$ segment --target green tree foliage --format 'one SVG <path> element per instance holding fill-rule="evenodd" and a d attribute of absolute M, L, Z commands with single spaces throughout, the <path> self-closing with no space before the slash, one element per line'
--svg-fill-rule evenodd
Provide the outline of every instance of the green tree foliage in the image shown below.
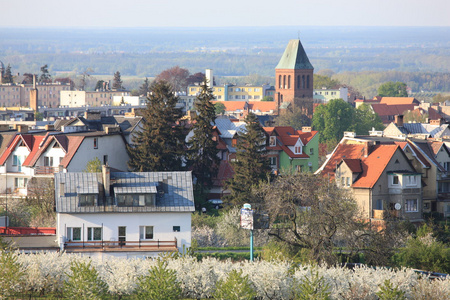
<path fill-rule="evenodd" d="M 443 95 L 440 93 L 432 97 L 432 103 L 439 103 L 443 102 L 448 101 L 450 100 L 450 95 Z"/>
<path fill-rule="evenodd" d="M 172 299 L 179 299 L 181 294 L 181 290 L 180 283 L 177 281 L 176 272 L 167 268 L 167 262 L 162 260 L 158 260 L 156 266 L 149 268 L 148 275 L 139 277 L 137 287 L 136 293 L 137 299 L 149 300 Z"/>
<path fill-rule="evenodd" d="M 238 271 L 234 269 L 228 273 L 226 280 L 218 280 L 215 287 L 216 288 L 213 297 L 214 299 L 227 300 L 250 300 L 255 298 L 257 294 L 253 288 L 251 283 L 247 275 L 243 276 L 242 274 L 243 272 L 242 270 Z"/>
<path fill-rule="evenodd" d="M 338 261 L 333 250 L 338 240 L 344 238 L 349 246 L 353 241 L 358 239 L 358 235 L 363 233 L 364 226 L 360 221 L 356 203 L 347 192 L 339 188 L 327 178 L 318 177 L 308 173 L 301 173 L 295 174 L 288 174 L 276 178 L 270 183 L 262 184 L 256 188 L 256 197 L 262 200 L 264 210 L 270 212 L 270 228 L 269 235 L 298 249 L 305 249 L 309 250 L 310 259 L 320 263 L 334 264 Z"/>
<path fill-rule="evenodd" d="M 34 119 L 37 121 L 42 121 L 44 118 L 44 114 L 40 112 L 37 112 L 37 110 L 34 114 Z"/>
<path fill-rule="evenodd" d="M 86 167 L 83 172 L 88 173 L 98 173 L 102 172 L 102 163 L 98 157 L 95 157 L 87 162 Z"/>
<path fill-rule="evenodd" d="M 225 106 L 224 104 L 220 102 L 216 102 L 214 105 L 216 115 L 223 115 L 225 112 Z"/>
<path fill-rule="evenodd" d="M 319 276 L 318 271 L 311 270 L 310 276 L 306 276 L 298 282 L 294 279 L 293 295 L 293 299 L 302 300 L 326 300 L 331 299 L 330 294 L 331 294 L 330 289 L 330 285 L 325 282 L 323 276 Z"/>
<path fill-rule="evenodd" d="M 192 173 L 197 180 L 194 189 L 197 196 L 202 200 L 205 195 L 207 190 L 211 188 L 213 183 L 213 179 L 217 174 L 220 163 L 220 159 L 218 156 L 219 151 L 217 148 L 218 142 L 214 138 L 214 126 L 216 117 L 215 108 L 212 102 L 214 96 L 211 89 L 204 82 L 201 86 L 201 90 L 195 101 L 195 108 L 197 113 L 193 120 L 192 130 L 193 136 L 189 139 L 187 155 L 188 166 L 192 169 Z"/>
<path fill-rule="evenodd" d="M 405 292 L 401 290 L 396 286 L 393 285 L 390 281 L 391 280 L 385 280 L 383 285 L 380 286 L 380 291 L 376 293 L 380 300 L 402 300 L 406 299 Z"/>
<path fill-rule="evenodd" d="M 103 90 L 104 82 L 104 80 L 98 80 L 95 86 L 94 90 Z"/>
<path fill-rule="evenodd" d="M 30 73 L 24 73 L 23 76 L 22 84 L 32 84 L 33 82 L 33 77 L 34 75 Z"/>
<path fill-rule="evenodd" d="M 146 77 L 142 85 L 141 87 L 140 85 L 139 91 L 139 95 L 148 96 L 148 94 L 150 91 L 150 83 L 148 78 Z"/>
<path fill-rule="evenodd" d="M 266 136 L 257 118 L 253 113 L 249 113 L 245 119 L 246 127 L 245 132 L 237 132 L 236 160 L 232 164 L 234 172 L 233 177 L 226 182 L 226 188 L 230 190 L 230 195 L 226 197 L 228 201 L 236 205 L 240 205 L 247 202 L 251 202 L 252 195 L 251 191 L 251 187 L 257 184 L 262 180 L 267 180 L 271 170 L 268 159 L 265 156 L 266 152 L 265 147 Z"/>
<path fill-rule="evenodd" d="M 91 262 L 87 263 L 74 260 L 71 263 L 70 270 L 72 271 L 68 274 L 68 280 L 64 284 L 64 293 L 67 298 L 72 299 L 82 299 L 86 300 L 97 299 L 108 299 L 107 294 L 108 287 L 106 283 L 100 278 L 97 270 L 92 266 L 91 267 Z"/>
<path fill-rule="evenodd" d="M 283 112 L 278 115 L 275 120 L 275 125 L 278 126 L 290 126 L 297 130 L 301 130 L 303 126 L 309 126 L 311 125 L 311 121 L 310 119 L 304 112 L 301 108 L 297 106 L 292 106 L 294 107 L 290 107 Z"/>
<path fill-rule="evenodd" d="M 40 68 L 41 74 L 39 78 L 39 82 L 42 83 L 48 83 L 52 82 L 52 79 L 50 73 L 49 75 L 48 66 L 47 64 Z"/>
<path fill-rule="evenodd" d="M 54 183 L 53 179 L 35 177 L 29 180 L 27 187 L 29 195 L 24 199 L 30 220 L 28 225 L 34 227 L 54 227 L 56 223 L 54 188 Z"/>
<path fill-rule="evenodd" d="M 422 123 L 427 123 L 427 118 L 428 120 L 429 116 L 427 113 L 423 113 L 423 115 L 420 111 L 416 110 L 413 110 L 415 111 L 407 111 L 403 113 L 404 118 L 403 119 L 405 123 L 411 122 Z"/>
<path fill-rule="evenodd" d="M 18 256 L 15 252 L 10 249 L 0 249 L 0 298 L 3 299 L 3 298 L 8 299 L 16 293 L 19 292 L 19 287 L 24 275 L 25 275 L 21 265 L 18 261 Z"/>
<path fill-rule="evenodd" d="M 389 81 L 390 82 L 383 83 L 378 89 L 378 96 L 387 97 L 407 97 L 408 95 L 406 90 L 407 86 L 405 83 L 401 82 L 397 82 Z"/>
<path fill-rule="evenodd" d="M 154 83 L 151 88 L 151 93 L 148 98 L 147 107 L 143 112 L 143 116 L 145 120 L 142 130 L 135 135 L 132 139 L 132 145 L 127 147 L 130 157 L 128 164 L 129 168 L 134 171 L 144 172 L 153 171 L 178 171 L 183 169 L 183 160 L 186 134 L 185 129 L 178 124 L 178 122 L 182 116 L 181 110 L 175 107 L 179 99 L 172 92 L 171 86 L 165 81 Z"/>
<path fill-rule="evenodd" d="M 5 83 L 12 83 L 10 84 L 14 83 L 14 81 L 11 70 L 11 65 L 10 67 L 9 63 L 5 71 L 2 82 Z"/>
<path fill-rule="evenodd" d="M 355 119 L 353 123 L 353 127 L 352 130 L 356 132 L 357 135 L 368 135 L 370 130 L 374 129 L 377 130 L 383 130 L 384 126 L 379 115 L 374 112 L 373 111 L 370 106 L 366 104 L 361 104 L 355 111 Z"/>
<path fill-rule="evenodd" d="M 425 228 L 419 229 L 417 237 L 408 239 L 406 246 L 402 248 L 396 253 L 392 259 L 395 264 L 399 266 L 409 267 L 429 271 L 446 273 L 450 273 L 450 248 L 443 243 L 435 239 L 432 235 L 432 229 L 424 227 Z"/>
<path fill-rule="evenodd" d="M 341 85 L 339 81 L 328 76 L 322 75 L 314 74 L 314 89 L 321 89 L 323 88 L 328 89 L 332 89 L 339 88 L 340 84 Z"/>
<path fill-rule="evenodd" d="M 261 101 L 273 101 L 274 100 L 273 97 L 268 96 L 264 96 Z"/>
<path fill-rule="evenodd" d="M 117 90 L 122 90 L 124 89 L 123 85 L 123 81 L 122 81 L 120 72 L 118 71 L 117 70 L 114 74 L 113 82 L 112 85 L 112 89 Z"/>
<path fill-rule="evenodd" d="M 342 99 L 330 100 L 326 105 L 319 105 L 316 109 L 313 118 L 312 125 L 314 129 L 320 132 L 320 142 L 325 142 L 331 140 L 335 140 L 339 141 L 343 136 L 344 131 L 351 130 L 355 117 L 355 111 L 353 107 Z"/>

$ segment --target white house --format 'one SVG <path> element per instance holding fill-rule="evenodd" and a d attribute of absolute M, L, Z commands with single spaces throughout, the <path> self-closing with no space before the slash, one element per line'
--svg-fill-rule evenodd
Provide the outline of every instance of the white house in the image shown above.
<path fill-rule="evenodd" d="M 152 257 L 163 251 L 181 251 L 191 245 L 191 213 L 195 210 L 194 203 L 191 172 L 110 172 L 109 167 L 103 166 L 103 173 L 55 173 L 55 192 L 57 219 L 57 228 L 56 232 L 61 250 L 73 253 L 81 253 L 94 257 L 104 258 L 109 257 Z"/>
<path fill-rule="evenodd" d="M 0 194 L 10 194 L 18 196 L 27 196 L 27 185 L 33 177 L 53 178 L 53 174 L 57 172 L 82 172 L 86 167 L 88 162 L 97 158 L 103 163 L 122 171 L 126 171 L 129 158 L 126 148 L 126 140 L 119 130 L 111 130 L 107 127 L 105 131 L 81 132 L 70 133 L 54 132 L 17 133 L 0 156 Z M 11 138 L 11 133 L 0 136 Z"/>

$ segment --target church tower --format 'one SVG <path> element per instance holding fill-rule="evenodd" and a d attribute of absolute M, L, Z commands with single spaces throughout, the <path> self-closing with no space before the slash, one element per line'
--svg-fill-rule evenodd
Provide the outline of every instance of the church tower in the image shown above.
<path fill-rule="evenodd" d="M 275 70 L 276 74 L 276 82 L 275 87 L 276 91 L 274 100 L 277 101 L 279 106 L 284 102 L 293 102 L 295 98 L 313 98 L 313 74 L 314 68 L 310 62 L 299 39 L 293 39 L 295 40 L 290 40 Z"/>

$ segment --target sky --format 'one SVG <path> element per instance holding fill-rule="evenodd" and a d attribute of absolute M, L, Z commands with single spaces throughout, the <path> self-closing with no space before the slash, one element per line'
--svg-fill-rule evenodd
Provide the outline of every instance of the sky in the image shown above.
<path fill-rule="evenodd" d="M 311 0 L 228 0 L 224 1 L 208 0 L 86 0 L 0 0 L 0 27 L 219 27 L 242 26 L 450 26 L 450 0 Z"/>

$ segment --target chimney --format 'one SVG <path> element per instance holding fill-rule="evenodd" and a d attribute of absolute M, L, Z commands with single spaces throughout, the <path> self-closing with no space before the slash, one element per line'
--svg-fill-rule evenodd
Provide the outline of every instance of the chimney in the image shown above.
<path fill-rule="evenodd" d="M 28 127 L 27 125 L 23 125 L 17 124 L 16 123 L 15 128 L 19 133 L 28 133 Z"/>
<path fill-rule="evenodd" d="M 38 91 L 36 87 L 36 75 L 33 75 L 33 86 L 31 90 L 30 88 L 30 108 L 34 110 L 36 112 L 38 112 Z"/>
<path fill-rule="evenodd" d="M 213 86 L 213 70 L 211 69 L 206 69 L 205 74 L 205 76 L 207 80 L 207 84 L 208 88 L 212 88 Z"/>
<path fill-rule="evenodd" d="M 403 127 L 403 115 L 395 115 L 395 121 L 394 121 L 397 126 L 399 127 Z"/>
<path fill-rule="evenodd" d="M 365 142 L 364 144 L 363 153 L 364 157 L 368 157 L 369 153 L 369 149 L 370 145 L 369 147 L 369 142 Z"/>
<path fill-rule="evenodd" d="M 308 127 L 304 126 L 303 128 L 302 126 L 302 132 L 311 132 L 312 129 L 309 125 Z"/>
<path fill-rule="evenodd" d="M 45 129 L 46 131 L 53 130 L 54 130 L 54 125 L 52 124 L 47 124 L 46 126 L 45 124 Z"/>
<path fill-rule="evenodd" d="M 105 128 L 105 133 L 108 134 L 120 132 L 120 127 L 118 126 L 108 126 L 106 127 Z"/>
<path fill-rule="evenodd" d="M 102 176 L 104 188 L 105 197 L 110 197 L 110 167 L 106 164 L 107 165 L 102 165 Z"/>

